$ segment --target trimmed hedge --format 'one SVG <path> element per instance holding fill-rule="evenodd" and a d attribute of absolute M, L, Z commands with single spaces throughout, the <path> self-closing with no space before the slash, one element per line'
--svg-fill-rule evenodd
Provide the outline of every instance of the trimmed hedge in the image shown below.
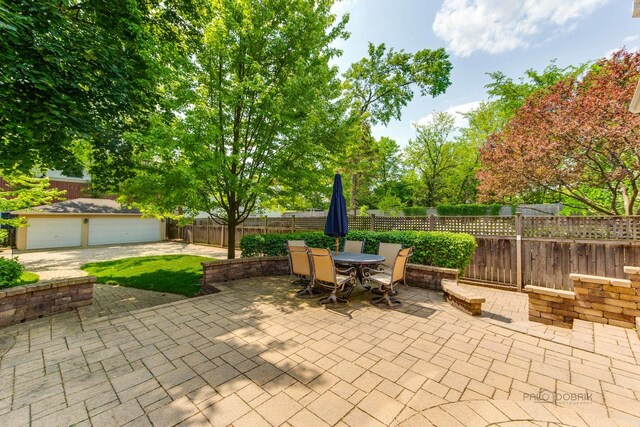
<path fill-rule="evenodd" d="M 499 215 L 502 205 L 498 204 L 492 204 L 488 205 L 484 204 L 461 204 L 457 205 L 440 205 L 436 208 L 438 215 L 443 216 L 479 216 L 492 215 L 494 216 Z"/>
<path fill-rule="evenodd" d="M 413 206 L 409 207 L 407 207 L 403 208 L 403 212 L 405 216 L 426 216 L 427 214 L 427 207 Z"/>
<path fill-rule="evenodd" d="M 346 238 L 350 240 L 365 240 L 365 253 L 377 253 L 378 242 L 393 243 L 399 243 L 406 247 L 414 246 L 415 249 L 410 261 L 411 263 L 458 269 L 462 272 L 470 262 L 477 245 L 474 237 L 464 233 L 436 232 L 408 231 L 375 232 L 371 231 L 350 231 Z M 279 256 L 286 255 L 286 240 L 304 240 L 309 247 L 335 248 L 335 239 L 326 236 L 321 232 L 302 232 L 304 233 L 246 235 L 242 239 L 240 245 L 243 257 L 266 256 Z M 341 250 L 343 243 L 343 239 L 341 239 Z"/>

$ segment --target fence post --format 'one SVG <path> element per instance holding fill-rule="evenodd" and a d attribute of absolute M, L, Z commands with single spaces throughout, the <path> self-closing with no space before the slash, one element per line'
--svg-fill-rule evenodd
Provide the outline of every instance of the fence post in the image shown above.
<path fill-rule="evenodd" d="M 264 217 L 264 234 L 268 234 L 268 218 L 266 214 Z"/>
<path fill-rule="evenodd" d="M 435 227 L 435 216 L 434 214 L 430 214 L 429 217 L 429 231 L 434 231 Z"/>
<path fill-rule="evenodd" d="M 292 215 L 291 220 L 291 232 L 295 232 L 295 215 Z"/>
<path fill-rule="evenodd" d="M 516 277 L 517 291 L 522 292 L 522 281 L 523 276 L 522 271 L 523 258 L 522 247 L 522 233 L 523 229 L 522 220 L 522 213 L 518 211 L 515 215 L 516 246 Z"/>
<path fill-rule="evenodd" d="M 224 224 L 222 224 L 220 225 L 221 229 L 221 247 L 225 247 L 224 243 L 225 237 L 225 229 Z"/>
<path fill-rule="evenodd" d="M 206 242 L 208 246 L 210 243 L 210 225 L 211 219 L 209 218 L 207 218 L 206 229 L 206 235 L 207 233 Z"/>
<path fill-rule="evenodd" d="M 371 214 L 371 231 L 376 231 L 375 226 L 375 222 L 376 216 L 375 214 Z"/>

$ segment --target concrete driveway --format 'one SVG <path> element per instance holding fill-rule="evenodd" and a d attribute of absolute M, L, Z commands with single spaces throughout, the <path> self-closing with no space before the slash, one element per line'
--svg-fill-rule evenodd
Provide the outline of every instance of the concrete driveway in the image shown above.
<path fill-rule="evenodd" d="M 21 263 L 25 266 L 26 270 L 38 273 L 42 280 L 66 277 L 75 277 L 86 274 L 79 267 L 87 262 L 105 261 L 131 257 L 136 257 L 158 255 L 169 255 L 174 254 L 206 256 L 221 259 L 227 259 L 227 249 L 201 245 L 187 244 L 179 242 L 168 241 L 155 243 L 118 245 L 83 248 L 48 250 L 44 251 L 14 251 L 13 256 L 18 258 Z M 6 251 L 0 255 L 10 257 L 10 252 Z M 236 256 L 240 256 L 240 252 L 236 251 Z"/>

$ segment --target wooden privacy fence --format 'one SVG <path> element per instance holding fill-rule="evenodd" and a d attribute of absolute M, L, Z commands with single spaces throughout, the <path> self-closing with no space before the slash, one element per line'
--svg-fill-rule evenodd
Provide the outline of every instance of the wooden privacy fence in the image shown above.
<path fill-rule="evenodd" d="M 568 274 L 575 273 L 625 278 L 624 265 L 640 266 L 640 217 L 523 217 L 519 215 L 504 217 L 448 217 L 432 216 L 410 217 L 371 216 L 349 217 L 350 228 L 356 230 L 390 231 L 399 230 L 464 232 L 474 235 L 478 243 L 478 247 L 462 277 L 468 281 L 517 288 L 530 285 L 569 290 L 573 287 Z M 272 218 L 250 218 L 236 229 L 238 246 L 242 236 L 249 234 L 276 233 L 287 233 L 295 231 L 316 231 L 324 229 L 325 217 L 294 217 Z M 189 242 L 226 246 L 228 241 L 225 228 L 206 219 L 199 219 L 184 228 L 168 223 L 168 234 L 169 238 L 181 238 Z"/>

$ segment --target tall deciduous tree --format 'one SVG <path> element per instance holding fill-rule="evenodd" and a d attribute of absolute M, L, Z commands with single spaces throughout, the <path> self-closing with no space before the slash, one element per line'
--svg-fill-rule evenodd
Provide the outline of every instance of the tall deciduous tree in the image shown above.
<path fill-rule="evenodd" d="M 39 1 L 21 0 L 7 0 L 0 5 L 0 146 L 0 169 L 28 171 L 34 166 L 42 168 L 53 167 L 71 174 L 78 174 L 82 169 L 73 152 L 72 145 L 75 138 L 83 138 L 92 142 L 95 147 L 105 148 L 118 143 L 123 131 L 135 128 L 155 105 L 154 68 L 153 50 L 155 46 L 151 32 L 153 3 L 124 0 L 100 0 L 83 2 L 66 0 Z"/>
<path fill-rule="evenodd" d="M 229 259 L 235 256 L 235 230 L 262 201 L 271 197 L 280 190 L 308 182 L 300 178 L 312 174 L 318 163 L 317 157 L 326 155 L 326 146 L 337 138 L 332 125 L 339 116 L 334 101 L 339 95 L 338 71 L 327 63 L 337 53 L 330 45 L 336 38 L 344 36 L 345 19 L 337 24 L 330 10 L 333 0 L 213 0 L 211 13 L 202 29 L 204 45 L 194 44 L 189 56 L 194 66 L 189 74 L 175 77 L 184 79 L 169 96 L 181 100 L 175 106 L 175 114 L 169 123 L 158 116 L 150 133 L 130 135 L 130 139 L 139 152 L 137 177 L 126 184 L 125 189 L 147 212 L 166 214 L 181 206 L 190 212 L 205 211 L 214 219 L 228 225 Z"/>
<path fill-rule="evenodd" d="M 368 56 L 351 65 L 344 77 L 345 81 L 344 85 L 346 100 L 351 109 L 352 122 L 357 129 L 347 148 L 345 170 L 351 177 L 351 192 L 350 203 L 352 210 L 357 211 L 357 197 L 360 179 L 370 171 L 371 156 L 367 156 L 371 140 L 370 128 L 374 124 L 387 124 L 393 119 L 400 119 L 402 109 L 414 98 L 414 88 L 417 87 L 422 96 L 436 96 L 444 92 L 451 83 L 449 77 L 452 66 L 444 49 L 424 49 L 413 54 L 386 48 L 384 44 L 376 46 L 369 42 Z"/>
<path fill-rule="evenodd" d="M 497 199 L 518 193 L 541 189 L 555 194 L 566 203 L 584 207 L 589 211 L 604 214 L 640 214 L 638 199 L 640 184 L 640 116 L 628 112 L 628 106 L 638 81 L 640 66 L 640 53 L 631 53 L 621 50 L 593 65 L 582 79 L 571 77 L 561 80 L 547 91 L 536 93 L 529 97 L 501 132 L 492 136 L 482 150 L 481 157 L 483 168 L 479 174 L 481 182 L 480 190 L 486 199 Z"/>
<path fill-rule="evenodd" d="M 541 90 L 544 90 L 554 85 L 559 81 L 569 77 L 577 78 L 584 73 L 589 64 L 583 64 L 576 66 L 568 66 L 564 68 L 558 67 L 553 60 L 542 72 L 531 69 L 526 70 L 524 76 L 515 81 L 500 71 L 488 73 L 492 81 L 485 86 L 489 95 L 492 100 L 493 110 L 496 114 L 498 119 L 508 120 L 525 102 L 530 95 Z"/>
<path fill-rule="evenodd" d="M 455 129 L 455 121 L 453 115 L 443 112 L 436 112 L 430 125 L 416 127 L 417 134 L 415 139 L 410 140 L 406 150 L 406 158 L 408 166 L 414 171 L 417 182 L 414 189 L 416 194 L 414 198 L 427 206 L 433 206 L 443 201 L 445 191 L 447 187 L 447 177 L 457 168 L 456 148 L 453 136 Z"/>

